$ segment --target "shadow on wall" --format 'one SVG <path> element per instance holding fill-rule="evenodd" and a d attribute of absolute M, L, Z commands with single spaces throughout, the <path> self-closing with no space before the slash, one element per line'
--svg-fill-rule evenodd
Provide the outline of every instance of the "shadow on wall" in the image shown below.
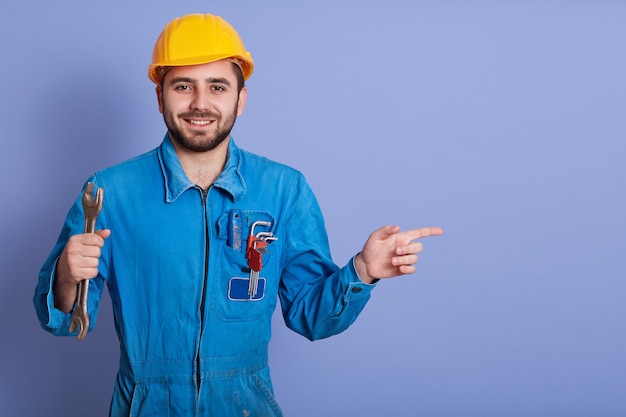
<path fill-rule="evenodd" d="M 81 68 L 65 72 L 66 76 L 46 84 L 50 88 L 39 93 L 36 114 L 18 111 L 19 119 L 10 121 L 21 127 L 25 137 L 12 138 L 29 151 L 23 153 L 25 161 L 11 161 L 16 175 L 21 180 L 4 204 L 8 214 L 0 217 L 2 224 L 2 270 L 5 275 L 1 281 L 0 304 L 8 324 L 8 337 L 4 338 L 0 366 L 0 401 L 4 415 L 62 415 L 66 416 L 107 415 L 118 359 L 118 350 L 108 294 L 104 295 L 97 329 L 80 342 L 73 338 L 54 337 L 41 329 L 38 323 L 32 301 L 39 270 L 57 238 L 69 207 L 78 196 L 85 181 L 94 171 L 127 158 L 122 137 L 118 133 L 132 115 L 124 89 L 111 77 L 93 70 Z"/>

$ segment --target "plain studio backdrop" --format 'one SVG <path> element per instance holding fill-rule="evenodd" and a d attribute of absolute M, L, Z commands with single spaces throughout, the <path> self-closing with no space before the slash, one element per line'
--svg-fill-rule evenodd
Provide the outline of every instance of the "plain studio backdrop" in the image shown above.
<path fill-rule="evenodd" d="M 335 261 L 343 266 L 361 247 L 371 231 L 386 223 L 408 228 L 435 225 L 445 228 L 444 236 L 427 239 L 415 274 L 380 283 L 358 321 L 341 335 L 312 343 L 286 329 L 280 316 L 275 314 L 270 358 L 276 396 L 287 416 L 449 416 L 616 417 L 626 415 L 626 199 L 625 195 L 626 83 L 626 2 L 617 0 L 421 1 L 169 1 L 159 0 L 27 1 L 7 0 L 0 5 L 3 91 L 0 113 L 2 123 L 1 182 L 0 313 L 5 324 L 0 349 L 0 416 L 106 416 L 119 359 L 108 292 L 95 330 L 83 341 L 53 337 L 39 328 L 31 301 L 38 271 L 56 240 L 66 213 L 90 173 L 156 147 L 166 132 L 147 73 L 154 41 L 167 21 L 189 12 L 209 12 L 223 16 L 237 28 L 257 65 L 249 84 L 249 103 L 232 133 L 240 146 L 297 168 L 308 177 L 325 215 Z"/>

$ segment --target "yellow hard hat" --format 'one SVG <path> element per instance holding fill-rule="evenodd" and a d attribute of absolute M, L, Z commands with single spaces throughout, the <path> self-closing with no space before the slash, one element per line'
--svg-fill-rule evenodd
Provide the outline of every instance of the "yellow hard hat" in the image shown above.
<path fill-rule="evenodd" d="M 161 81 L 161 67 L 197 65 L 225 59 L 231 60 L 241 67 L 244 79 L 248 79 L 254 70 L 254 63 L 250 54 L 246 49 L 235 29 L 221 17 L 208 14 L 189 14 L 175 19 L 167 24 L 158 38 L 153 51 L 152 62 L 149 67 L 148 75 L 151 80 L 157 84 Z"/>

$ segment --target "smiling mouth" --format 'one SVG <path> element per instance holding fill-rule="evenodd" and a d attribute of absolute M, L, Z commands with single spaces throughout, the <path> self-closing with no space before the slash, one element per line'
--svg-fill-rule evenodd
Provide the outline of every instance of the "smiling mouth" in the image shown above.
<path fill-rule="evenodd" d="M 211 120 L 196 120 L 186 119 L 187 122 L 192 125 L 201 127 L 210 125 L 210 124 L 214 122 Z"/>

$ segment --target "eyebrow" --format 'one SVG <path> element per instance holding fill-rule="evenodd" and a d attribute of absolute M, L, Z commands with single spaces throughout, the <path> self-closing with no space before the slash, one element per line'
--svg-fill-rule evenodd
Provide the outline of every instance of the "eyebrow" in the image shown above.
<path fill-rule="evenodd" d="M 229 80 L 228 82 L 228 79 L 220 77 L 221 78 L 213 78 L 211 77 L 206 79 L 207 83 L 214 84 L 222 84 L 228 86 L 232 85 L 231 84 Z"/>
<path fill-rule="evenodd" d="M 221 77 L 208 77 L 205 81 L 210 84 L 222 84 L 228 87 L 232 86 L 228 79 Z M 177 77 L 170 80 L 170 85 L 178 83 L 192 83 L 190 84 L 196 83 L 197 80 L 192 78 L 186 77 Z"/>

